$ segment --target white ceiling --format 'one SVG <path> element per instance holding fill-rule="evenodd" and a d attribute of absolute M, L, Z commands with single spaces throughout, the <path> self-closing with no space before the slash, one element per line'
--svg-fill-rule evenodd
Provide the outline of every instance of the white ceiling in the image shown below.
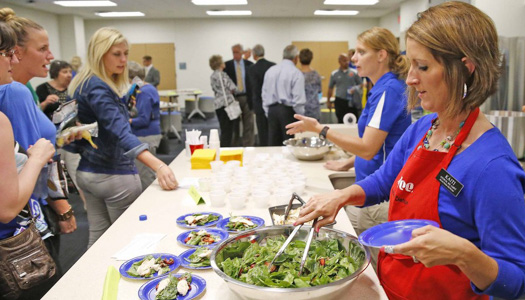
<path fill-rule="evenodd" d="M 395 10 L 399 9 L 400 3 L 405 0 L 381 0 L 376 5 L 370 6 L 357 6 L 323 5 L 324 0 L 248 0 L 248 5 L 210 6 L 197 6 L 191 3 L 191 0 L 111 0 L 119 5 L 115 7 L 81 8 L 67 8 L 53 4 L 53 0 L 4 0 L 5 3 L 11 3 L 22 6 L 52 13 L 70 15 L 77 15 L 86 19 L 96 19 L 100 17 L 94 15 L 95 12 L 108 11 L 140 11 L 146 14 L 145 18 L 159 19 L 170 18 L 237 18 L 230 16 L 217 16 L 211 17 L 206 14 L 206 10 L 250 10 L 254 13 L 250 18 L 273 17 L 313 17 L 314 10 L 321 9 L 358 10 L 359 14 L 355 16 L 348 16 L 343 18 L 379 18 Z M 332 18 L 334 17 L 322 17 L 320 18 Z"/>

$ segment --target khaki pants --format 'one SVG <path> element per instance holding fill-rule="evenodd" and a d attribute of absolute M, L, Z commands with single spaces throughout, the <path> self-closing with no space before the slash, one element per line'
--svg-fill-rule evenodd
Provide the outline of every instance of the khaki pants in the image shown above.
<path fill-rule="evenodd" d="M 388 216 L 389 202 L 385 201 L 380 204 L 362 208 L 360 208 L 353 206 L 346 206 L 345 209 L 348 216 L 358 236 L 363 232 L 368 229 L 374 226 L 384 223 L 388 221 Z M 379 249 L 370 247 L 369 249 L 371 253 L 371 262 L 373 267 L 377 272 L 377 261 L 378 257 Z"/>

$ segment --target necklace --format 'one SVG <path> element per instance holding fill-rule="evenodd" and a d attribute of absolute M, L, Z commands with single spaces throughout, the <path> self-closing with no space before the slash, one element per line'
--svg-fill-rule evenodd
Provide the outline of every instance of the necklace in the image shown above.
<path fill-rule="evenodd" d="M 448 150 L 455 139 L 461 130 L 464 125 L 465 121 L 462 121 L 457 131 L 452 135 L 447 136 L 443 141 L 438 144 L 444 149 Z M 431 128 L 427 131 L 425 138 L 423 142 L 424 147 L 428 150 L 430 148 L 429 141 L 434 132 L 438 127 L 440 123 L 438 118 L 436 118 L 432 123 L 432 124 Z M 438 151 L 437 147 L 436 149 L 435 147 L 434 151 Z"/>

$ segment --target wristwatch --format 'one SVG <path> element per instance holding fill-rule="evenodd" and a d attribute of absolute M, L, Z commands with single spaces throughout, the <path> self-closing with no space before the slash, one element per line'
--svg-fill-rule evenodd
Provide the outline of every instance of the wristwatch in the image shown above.
<path fill-rule="evenodd" d="M 65 221 L 69 219 L 74 216 L 74 211 L 71 206 L 70 206 L 69 210 L 62 214 L 59 214 L 58 216 L 58 220 L 61 221 Z"/>
<path fill-rule="evenodd" d="M 327 131 L 331 128 L 327 127 L 329 126 L 325 126 L 321 131 L 319 134 L 319 138 L 322 140 L 326 140 Z"/>

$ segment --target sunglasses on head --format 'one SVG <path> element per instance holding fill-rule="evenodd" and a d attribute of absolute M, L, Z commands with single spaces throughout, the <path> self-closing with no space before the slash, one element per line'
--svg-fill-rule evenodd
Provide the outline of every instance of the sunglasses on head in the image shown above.
<path fill-rule="evenodd" d="M 0 52 L 0 56 L 11 58 L 15 55 L 16 51 L 17 50 L 13 49 L 8 51 L 2 52 Z"/>

